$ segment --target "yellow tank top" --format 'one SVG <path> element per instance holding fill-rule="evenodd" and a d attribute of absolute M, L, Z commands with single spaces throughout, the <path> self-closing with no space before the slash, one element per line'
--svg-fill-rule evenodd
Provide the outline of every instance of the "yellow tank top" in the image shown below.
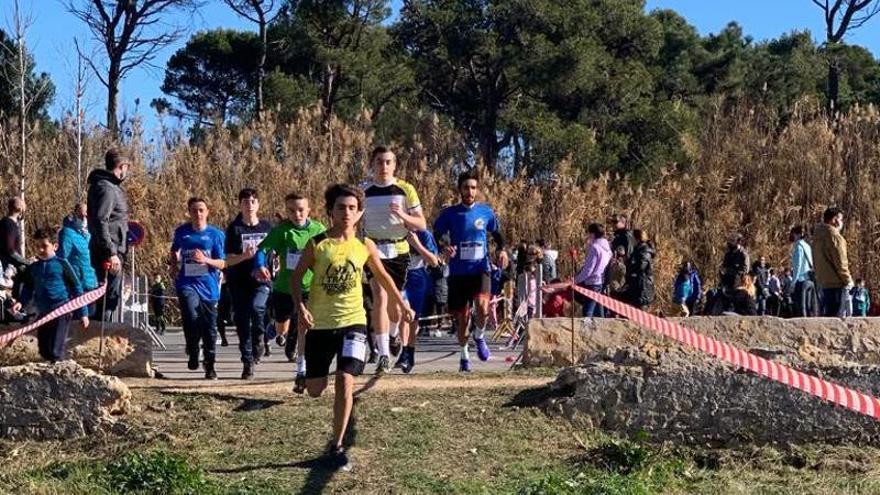
<path fill-rule="evenodd" d="M 363 298 L 362 278 L 363 268 L 369 256 L 365 243 L 355 237 L 345 241 L 327 238 L 325 234 L 320 234 L 311 239 L 315 246 L 315 259 L 313 269 L 314 276 L 307 305 L 314 318 L 314 328 L 319 330 L 326 329 L 336 329 L 354 325 L 366 325 L 367 321 Z"/>

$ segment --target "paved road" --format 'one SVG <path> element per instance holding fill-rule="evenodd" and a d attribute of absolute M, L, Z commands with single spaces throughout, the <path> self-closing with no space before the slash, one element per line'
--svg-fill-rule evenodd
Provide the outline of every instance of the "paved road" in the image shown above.
<path fill-rule="evenodd" d="M 416 367 L 412 373 L 421 374 L 442 371 L 457 371 L 459 360 L 459 349 L 454 337 L 445 335 L 441 337 L 422 336 L 417 339 Z M 203 371 L 189 371 L 186 367 L 183 336 L 179 329 L 170 329 L 162 338 L 168 350 L 154 350 L 154 362 L 162 374 L 169 379 L 203 379 Z M 271 356 L 262 358 L 262 363 L 256 367 L 255 378 L 261 380 L 293 379 L 294 364 L 287 361 L 282 348 L 278 347 L 273 341 L 270 345 Z M 216 370 L 220 379 L 240 379 L 242 368 L 237 340 L 233 328 L 227 331 L 229 342 L 229 347 L 217 347 L 218 351 Z M 493 355 L 488 362 L 481 362 L 477 359 L 475 347 L 471 344 L 471 359 L 473 371 L 506 371 L 519 354 L 519 348 L 515 351 L 500 350 L 500 344 L 490 343 Z M 365 374 L 372 374 L 375 366 L 368 363 Z M 393 374 L 403 374 L 398 370 L 392 370 Z"/>

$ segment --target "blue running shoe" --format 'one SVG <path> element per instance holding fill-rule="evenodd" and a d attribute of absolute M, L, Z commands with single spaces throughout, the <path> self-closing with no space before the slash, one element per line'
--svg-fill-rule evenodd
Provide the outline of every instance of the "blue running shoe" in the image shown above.
<path fill-rule="evenodd" d="M 462 372 L 467 372 L 467 373 L 471 372 L 470 360 L 466 359 L 461 359 L 460 362 L 460 366 L 459 371 Z"/>
<path fill-rule="evenodd" d="M 479 359 L 484 362 L 489 360 L 491 354 L 490 349 L 486 342 L 484 338 L 474 338 L 477 348 L 477 354 Z"/>

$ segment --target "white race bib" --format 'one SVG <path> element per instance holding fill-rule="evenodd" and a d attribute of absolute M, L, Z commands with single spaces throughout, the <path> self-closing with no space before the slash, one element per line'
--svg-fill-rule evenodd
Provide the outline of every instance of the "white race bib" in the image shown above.
<path fill-rule="evenodd" d="M 250 247 L 251 249 L 256 250 L 260 243 L 268 235 L 264 233 L 247 233 L 241 234 L 241 238 L 242 248 L 243 252 L 247 251 Z"/>
<path fill-rule="evenodd" d="M 184 276 L 189 277 L 195 277 L 207 275 L 209 272 L 208 266 L 206 265 L 195 263 L 184 263 Z"/>
<path fill-rule="evenodd" d="M 376 245 L 381 259 L 392 259 L 397 257 L 398 255 L 395 243 L 385 243 Z"/>
<path fill-rule="evenodd" d="M 486 255 L 485 247 L 479 242 L 472 242 L 468 243 L 462 243 L 460 253 L 460 259 L 467 261 L 476 261 L 485 259 Z"/>
<path fill-rule="evenodd" d="M 182 252 L 183 264 L 183 275 L 187 277 L 196 277 L 206 275 L 210 272 L 207 265 L 194 262 L 193 259 L 196 250 L 186 250 Z"/>
<path fill-rule="evenodd" d="M 362 361 L 366 361 L 366 352 L 367 348 L 366 343 L 366 335 L 352 332 L 347 335 L 346 336 L 343 343 L 342 357 L 356 359 Z"/>
<path fill-rule="evenodd" d="M 294 271 L 299 262 L 301 257 L 301 252 L 295 252 L 288 250 L 286 258 L 286 269 L 290 271 Z"/>

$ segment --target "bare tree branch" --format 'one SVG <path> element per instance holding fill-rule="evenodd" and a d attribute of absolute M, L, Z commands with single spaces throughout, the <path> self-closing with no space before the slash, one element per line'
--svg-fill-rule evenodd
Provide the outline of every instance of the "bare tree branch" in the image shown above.
<path fill-rule="evenodd" d="M 86 62 L 107 90 L 107 127 L 114 136 L 118 134 L 117 99 L 121 81 L 131 70 L 144 65 L 149 66 L 160 50 L 179 39 L 187 31 L 186 20 L 181 20 L 179 24 L 168 24 L 165 19 L 179 13 L 191 14 L 204 4 L 201 0 L 63 0 L 68 11 L 83 22 L 88 27 L 95 42 L 103 47 L 107 63 L 105 70 L 100 70 L 91 57 L 85 58 Z"/>

